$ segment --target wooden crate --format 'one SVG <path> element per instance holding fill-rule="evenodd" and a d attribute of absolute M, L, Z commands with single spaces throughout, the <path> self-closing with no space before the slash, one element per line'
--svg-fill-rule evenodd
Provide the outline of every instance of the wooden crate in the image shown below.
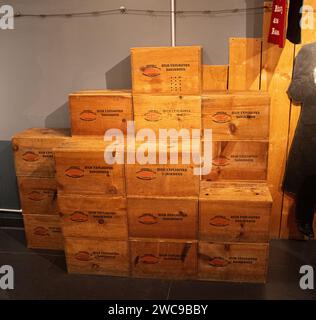
<path fill-rule="evenodd" d="M 18 177 L 18 183 L 20 199 L 21 207 L 23 211 L 23 214 L 27 214 L 54 215 L 58 214 L 57 205 L 57 187 L 55 178 L 47 178 L 25 177 Z"/>
<path fill-rule="evenodd" d="M 199 168 L 199 165 L 195 165 L 192 160 L 191 147 L 192 140 L 183 140 L 178 143 L 168 142 L 169 143 L 147 141 L 145 148 L 143 144 L 136 144 L 137 154 L 141 148 L 147 156 L 150 157 L 148 150 L 155 151 L 155 159 L 153 158 L 157 164 L 139 164 L 137 160 L 135 164 L 126 164 L 125 168 L 127 192 L 128 196 L 175 196 L 179 197 L 190 196 L 199 196 L 199 186 L 200 176 L 195 174 L 195 168 Z M 171 164 L 171 155 L 178 157 L 178 164 Z M 160 164 L 160 157 L 166 156 L 166 164 Z M 188 164 L 183 164 L 185 158 L 188 158 Z"/>
<path fill-rule="evenodd" d="M 69 102 L 71 121 L 71 129 L 72 135 L 104 135 L 105 131 L 116 127 L 126 133 L 127 125 L 127 121 L 133 120 L 132 101 L 132 96 L 129 91 L 99 90 L 94 91 L 81 91 L 70 94 L 69 98 Z"/>
<path fill-rule="evenodd" d="M 25 231 L 27 243 L 27 248 L 38 249 L 64 250 L 64 241 L 59 221 L 58 215 L 23 215 Z"/>
<path fill-rule="evenodd" d="M 202 97 L 202 123 L 203 129 L 212 129 L 213 137 L 214 140 L 264 140 L 269 138 L 269 109 L 270 99 L 267 93 L 255 92 L 231 93 L 224 92 L 226 93 L 207 94 Z"/>
<path fill-rule="evenodd" d="M 78 139 L 74 138 L 58 147 L 54 149 L 54 154 L 56 166 L 56 177 L 58 184 L 58 190 L 60 193 L 81 194 L 119 195 L 125 195 L 124 174 L 124 164 L 107 164 L 104 158 L 106 149 L 110 143 L 105 143 L 102 139 L 90 138 L 82 138 Z"/>
<path fill-rule="evenodd" d="M 192 46 L 180 47 L 169 47 L 131 48 L 132 73 L 133 93 L 146 93 L 167 94 L 199 95 L 201 91 L 201 55 L 201 47 L 197 46 Z"/>
<path fill-rule="evenodd" d="M 132 276 L 137 277 L 151 277 L 179 279 L 190 279 L 196 277 L 197 267 L 197 242 L 188 240 L 167 240 L 159 239 L 161 240 L 149 239 L 130 239 L 131 263 Z"/>
<path fill-rule="evenodd" d="M 133 95 L 134 111 L 134 117 L 136 129 L 137 130 L 145 128 L 149 128 L 158 133 L 160 129 L 174 129 L 178 130 L 183 129 L 201 129 L 201 96 L 169 96 L 147 95 Z"/>
<path fill-rule="evenodd" d="M 58 196 L 58 203 L 62 229 L 65 237 L 78 237 L 82 238 L 89 237 L 101 238 L 114 240 L 117 239 L 127 239 L 128 235 L 127 224 L 127 217 L 126 198 L 120 197 L 89 196 L 81 195 L 70 195 L 62 194 Z"/>
<path fill-rule="evenodd" d="M 66 140 L 69 136 L 69 130 L 65 129 L 48 129 L 32 128 L 17 134 L 12 139 L 12 145 L 14 153 L 16 174 L 18 176 L 48 177 L 54 177 L 55 173 L 53 154 L 52 149 Z"/>
<path fill-rule="evenodd" d="M 223 91 L 227 90 L 228 84 L 228 65 L 203 65 L 203 76 L 202 74 L 203 82 L 202 88 L 203 93 L 211 91 Z"/>
<path fill-rule="evenodd" d="M 212 144 L 213 147 L 212 152 L 213 157 L 211 174 L 203 175 L 202 179 L 210 181 L 227 180 L 266 180 L 267 176 L 267 159 L 269 144 L 267 141 L 214 141 Z"/>
<path fill-rule="evenodd" d="M 183 238 L 196 239 L 197 237 L 198 213 L 198 198 L 182 198 L 176 197 L 172 198 L 162 197 L 144 197 L 137 196 L 128 198 L 128 209 L 129 235 L 132 237 L 168 238 L 185 239 Z"/>
<path fill-rule="evenodd" d="M 265 283 L 267 275 L 269 248 L 269 244 L 249 243 L 221 243 L 203 242 L 199 242 L 198 265 L 198 276 L 200 280 L 219 281 L 244 282 Z"/>
<path fill-rule="evenodd" d="M 263 183 L 235 182 L 222 182 L 206 182 L 204 180 L 201 184 L 199 203 L 199 239 L 202 240 L 231 242 L 268 242 L 269 238 L 269 233 L 270 215 L 272 204 L 272 199 L 267 184 Z"/>
<path fill-rule="evenodd" d="M 105 240 L 85 238 L 65 238 L 65 250 L 68 273 L 104 275 L 119 276 L 129 276 L 129 254 L 128 241 L 109 240 Z"/>

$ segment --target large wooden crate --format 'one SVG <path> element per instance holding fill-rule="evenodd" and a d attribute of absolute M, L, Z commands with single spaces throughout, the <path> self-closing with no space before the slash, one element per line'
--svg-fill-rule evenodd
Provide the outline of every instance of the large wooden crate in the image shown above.
<path fill-rule="evenodd" d="M 210 173 L 202 176 L 203 180 L 213 181 L 224 180 L 266 180 L 267 176 L 267 167 L 269 143 L 266 141 L 213 141 L 212 146 L 212 154 L 213 158 L 212 163 L 212 169 Z"/>
<path fill-rule="evenodd" d="M 18 177 L 18 183 L 20 199 L 21 207 L 23 211 L 23 214 L 31 214 L 54 215 L 58 214 L 57 205 L 57 187 L 55 178 L 48 178 L 26 177 Z"/>
<path fill-rule="evenodd" d="M 203 181 L 201 184 L 199 203 L 199 239 L 202 240 L 231 242 L 268 242 L 269 236 L 270 215 L 272 204 L 272 199 L 267 184 L 263 183 L 235 182 L 227 182 L 223 183 L 217 182 L 207 182 Z"/>
<path fill-rule="evenodd" d="M 127 225 L 126 198 L 120 197 L 91 196 L 79 195 L 70 195 L 62 194 L 58 196 L 58 204 L 61 221 L 62 230 L 65 237 L 78 237 L 82 238 L 87 237 L 91 237 L 107 239 L 127 239 L 128 235 Z"/>
<path fill-rule="evenodd" d="M 15 163 L 15 167 L 17 176 L 49 177 L 54 177 L 55 173 L 53 154 L 52 149 L 56 147 L 63 142 L 69 137 L 69 130 L 65 129 L 48 129 L 32 128 L 17 134 L 12 138 L 12 145 L 14 153 Z"/>
<path fill-rule="evenodd" d="M 65 238 L 65 250 L 68 273 L 91 274 L 100 275 L 123 276 L 129 276 L 129 256 L 128 241 L 109 240 L 105 240 L 86 238 Z"/>
<path fill-rule="evenodd" d="M 197 235 L 198 215 L 198 198 L 160 197 L 145 197 L 135 196 L 127 198 L 128 204 L 128 211 L 129 233 L 131 237 L 166 238 L 191 239 L 196 239 Z"/>
<path fill-rule="evenodd" d="M 132 71 L 133 93 L 144 93 L 169 94 L 199 95 L 201 91 L 201 47 L 197 46 L 192 46 L 180 47 L 167 47 L 131 48 Z"/>
<path fill-rule="evenodd" d="M 178 130 L 183 129 L 201 129 L 201 96 L 177 96 L 179 95 L 171 96 L 147 95 L 142 95 L 133 95 L 134 111 L 134 117 L 136 130 L 143 129 L 152 129 L 157 133 L 161 129 L 174 129 Z"/>
<path fill-rule="evenodd" d="M 130 239 L 131 263 L 132 276 L 137 277 L 151 277 L 179 279 L 190 279 L 196 277 L 197 267 L 197 241 L 183 240 L 171 240 L 163 239 L 159 240 L 153 239 Z"/>
<path fill-rule="evenodd" d="M 31 215 L 23 215 L 25 232 L 27 243 L 28 248 L 38 249 L 64 250 L 64 241 L 58 215 Z"/>
<path fill-rule="evenodd" d="M 203 129 L 212 129 L 213 137 L 214 140 L 264 140 L 269 138 L 269 109 L 270 99 L 267 93 L 259 92 L 252 92 L 232 93 L 226 92 L 220 93 L 204 94 L 202 98 L 202 123 Z"/>
<path fill-rule="evenodd" d="M 194 165 L 191 150 L 191 145 L 192 141 L 188 140 L 182 140 L 177 143 L 170 142 L 166 143 L 149 141 L 145 144 L 140 144 L 136 145 L 137 154 L 141 150 L 140 154 L 145 154 L 147 158 L 151 158 L 150 154 L 156 153 L 152 158 L 153 162 L 158 164 L 141 164 L 137 160 L 135 164 L 127 163 L 125 167 L 127 192 L 128 196 L 176 196 L 180 197 L 189 196 L 198 196 L 199 192 L 199 183 L 200 179 L 199 172 L 199 165 Z M 165 164 L 161 164 L 161 157 L 165 158 Z M 171 161 L 173 157 L 177 157 L 176 161 Z M 171 162 L 178 162 L 172 165 Z M 127 154 L 130 154 L 129 149 Z"/>
<path fill-rule="evenodd" d="M 124 164 L 107 164 L 105 161 L 105 152 L 110 143 L 105 143 L 102 139 L 88 138 L 76 138 L 61 145 L 54 149 L 54 154 L 56 166 L 56 177 L 58 185 L 58 191 L 62 193 L 79 194 L 121 195 L 125 195 L 124 172 Z M 120 150 L 114 151 L 118 154 Z"/>
<path fill-rule="evenodd" d="M 221 243 L 203 242 L 199 242 L 198 265 L 198 276 L 200 280 L 217 281 L 244 282 L 265 283 L 267 275 L 269 248 L 269 244 L 249 243 Z"/>
<path fill-rule="evenodd" d="M 132 100 L 132 96 L 129 91 L 99 90 L 94 91 L 81 91 L 70 94 L 69 99 L 69 103 L 71 119 L 71 129 L 72 135 L 104 135 L 105 131 L 116 127 L 126 133 L 127 125 L 127 121 L 133 120 Z"/>

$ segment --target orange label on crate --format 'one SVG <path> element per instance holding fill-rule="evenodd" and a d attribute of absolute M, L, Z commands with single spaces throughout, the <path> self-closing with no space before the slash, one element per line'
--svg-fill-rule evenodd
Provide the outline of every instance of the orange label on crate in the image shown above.
<path fill-rule="evenodd" d="M 45 199 L 46 197 L 47 196 L 43 193 L 38 191 L 33 191 L 28 194 L 28 199 L 32 200 L 33 201 L 41 201 Z"/>
<path fill-rule="evenodd" d="M 225 112 L 218 112 L 213 115 L 212 116 L 212 121 L 218 123 L 225 123 L 230 122 L 232 118 L 231 115 L 230 115 Z"/>
<path fill-rule="evenodd" d="M 151 122 L 155 122 L 160 121 L 162 117 L 160 112 L 156 110 L 150 110 L 150 111 L 146 113 L 144 118 L 145 120 Z"/>
<path fill-rule="evenodd" d="M 83 171 L 80 167 L 76 167 L 75 166 L 68 168 L 65 172 L 66 176 L 67 176 L 71 178 L 80 178 L 84 176 L 84 169 Z"/>
<path fill-rule="evenodd" d="M 70 217 L 70 220 L 76 222 L 84 222 L 88 221 L 89 218 L 87 214 L 84 213 L 79 211 L 74 212 Z"/>
<path fill-rule="evenodd" d="M 146 254 L 139 258 L 139 262 L 146 264 L 155 264 L 159 262 L 159 258 L 151 254 Z"/>
<path fill-rule="evenodd" d="M 93 259 L 89 253 L 89 252 L 84 251 L 80 251 L 75 254 L 75 258 L 80 261 L 89 261 Z"/>
<path fill-rule="evenodd" d="M 156 224 L 158 219 L 154 215 L 150 214 L 146 213 L 148 214 L 144 214 L 139 217 L 138 216 L 138 221 L 143 224 L 148 225 Z"/>
<path fill-rule="evenodd" d="M 223 156 L 219 156 L 219 157 L 214 158 L 212 162 L 213 165 L 216 166 L 225 166 L 229 165 L 229 159 L 227 157 Z"/>
<path fill-rule="evenodd" d="M 229 225 L 230 224 L 230 220 L 227 218 L 223 216 L 216 216 L 212 218 L 211 217 L 209 224 L 210 222 L 210 225 L 218 227 L 225 227 Z"/>
<path fill-rule="evenodd" d="M 80 119 L 84 121 L 95 121 L 97 117 L 97 114 L 94 112 L 90 110 L 84 110 L 84 111 L 80 113 Z"/>
<path fill-rule="evenodd" d="M 137 178 L 143 180 L 152 180 L 156 178 L 156 173 L 155 171 L 148 168 L 143 168 L 137 172 Z"/>
<path fill-rule="evenodd" d="M 30 162 L 35 162 L 39 160 L 39 155 L 36 153 L 32 151 L 28 151 L 26 152 L 22 155 L 22 159 L 25 161 Z"/>
<path fill-rule="evenodd" d="M 161 69 L 155 65 L 148 65 L 140 68 L 141 71 L 144 76 L 151 77 L 156 77 L 160 75 L 161 73 L 160 74 Z"/>
<path fill-rule="evenodd" d="M 48 236 L 49 234 L 49 230 L 47 228 L 39 226 L 38 228 L 37 226 L 34 230 L 34 234 L 40 236 Z"/>
<path fill-rule="evenodd" d="M 208 263 L 209 263 L 210 266 L 215 267 L 226 267 L 229 263 L 230 262 L 225 259 L 221 257 L 215 257 L 211 259 L 210 259 Z"/>

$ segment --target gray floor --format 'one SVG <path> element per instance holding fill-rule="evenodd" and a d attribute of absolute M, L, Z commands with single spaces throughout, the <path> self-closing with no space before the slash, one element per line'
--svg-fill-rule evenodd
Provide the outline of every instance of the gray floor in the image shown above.
<path fill-rule="evenodd" d="M 11 228 L 1 228 L 0 233 L 0 266 L 6 264 L 13 265 L 15 272 L 15 289 L 11 291 L 0 290 L 0 299 L 280 299 L 316 299 L 316 290 L 304 291 L 299 288 L 299 266 L 306 264 L 313 265 L 316 273 L 316 242 L 280 241 L 271 241 L 271 248 L 268 283 L 264 285 L 250 284 L 237 284 L 193 281 L 178 281 L 122 278 L 112 277 L 70 275 L 66 274 L 65 262 L 62 253 L 57 253 L 30 250 L 26 249 L 24 235 L 22 230 Z"/>

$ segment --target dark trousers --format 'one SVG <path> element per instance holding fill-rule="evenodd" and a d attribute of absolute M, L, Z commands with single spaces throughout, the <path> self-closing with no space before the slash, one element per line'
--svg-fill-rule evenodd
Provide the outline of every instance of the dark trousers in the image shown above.
<path fill-rule="evenodd" d="M 298 223 L 307 224 L 313 224 L 316 200 L 316 176 L 310 176 L 305 178 L 304 182 L 301 187 L 297 195 L 296 204 L 296 218 Z"/>

